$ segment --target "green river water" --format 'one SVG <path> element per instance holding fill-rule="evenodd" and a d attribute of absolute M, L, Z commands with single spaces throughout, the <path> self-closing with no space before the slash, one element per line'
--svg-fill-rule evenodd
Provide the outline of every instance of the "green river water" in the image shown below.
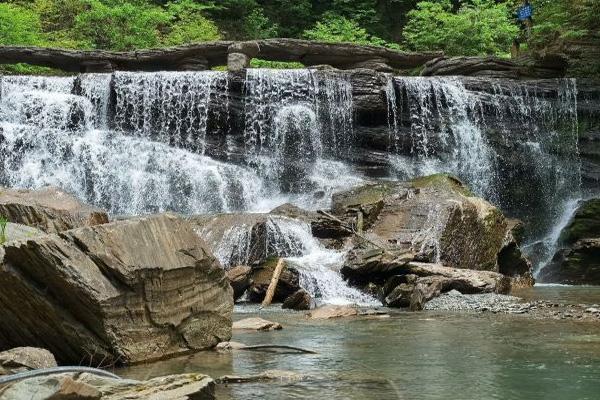
<path fill-rule="evenodd" d="M 452 399 L 595 400 L 600 399 L 600 323 L 556 320 L 537 320 L 525 315 L 495 315 L 490 313 L 408 312 L 393 312 L 390 318 L 356 318 L 321 321 L 308 320 L 303 313 L 286 312 L 273 308 L 259 312 L 257 308 L 238 308 L 233 319 L 257 316 L 279 322 L 284 326 L 284 330 L 271 332 L 235 332 L 232 339 L 249 345 L 266 343 L 285 344 L 316 350 L 318 355 L 289 354 L 243 351 L 225 353 L 203 352 L 192 356 L 133 367 L 120 372 L 124 376 L 141 379 L 174 373 L 201 372 L 216 377 L 226 374 L 255 374 L 268 369 L 288 370 L 303 374 L 306 378 L 298 382 L 272 382 L 218 386 L 217 399 Z M 527 299 L 543 299 L 572 304 L 600 304 L 600 287 L 551 287 L 545 286 L 522 291 L 515 294 Z"/>

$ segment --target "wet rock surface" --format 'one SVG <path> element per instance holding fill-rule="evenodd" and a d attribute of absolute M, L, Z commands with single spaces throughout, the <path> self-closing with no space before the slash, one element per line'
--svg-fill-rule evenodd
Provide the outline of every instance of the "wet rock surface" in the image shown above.
<path fill-rule="evenodd" d="M 600 199 L 595 198 L 581 202 L 571 221 L 561 232 L 559 248 L 550 263 L 540 271 L 540 279 L 544 282 L 555 282 L 569 284 L 589 284 L 596 285 L 600 284 Z"/>
<path fill-rule="evenodd" d="M 288 297 L 283 303 L 282 306 L 283 309 L 302 310 L 309 310 L 315 307 L 315 302 L 308 292 L 302 289 L 301 289 Z"/>
<path fill-rule="evenodd" d="M 330 319 L 347 317 L 351 317 L 359 315 L 359 311 L 354 307 L 346 306 L 327 305 L 317 308 L 309 313 L 309 317 L 312 319 Z"/>
<path fill-rule="evenodd" d="M 145 361 L 212 347 L 231 336 L 232 290 L 221 267 L 185 220 L 170 214 L 137 218 L 41 236 L 21 241 L 9 242 L 1 249 L 0 283 L 0 344 L 4 348 L 26 345 L 47 348 L 63 363 L 118 364 Z"/>

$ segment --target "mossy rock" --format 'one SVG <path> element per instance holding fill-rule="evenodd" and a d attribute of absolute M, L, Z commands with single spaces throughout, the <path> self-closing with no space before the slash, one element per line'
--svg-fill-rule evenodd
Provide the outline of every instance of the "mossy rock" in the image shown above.
<path fill-rule="evenodd" d="M 413 188 L 434 188 L 447 189 L 461 194 L 467 197 L 473 197 L 474 195 L 458 178 L 450 174 L 444 173 L 439 173 L 431 175 L 417 178 L 410 182 Z"/>
<path fill-rule="evenodd" d="M 393 192 L 394 188 L 398 184 L 390 183 L 379 183 L 375 184 L 368 184 L 346 191 L 334 194 L 332 197 L 332 208 L 335 213 L 342 214 L 349 208 L 372 205 L 383 201 L 386 196 Z"/>
<path fill-rule="evenodd" d="M 572 220 L 566 228 L 562 231 L 560 239 L 564 244 L 570 244 L 585 238 L 596 238 L 600 237 L 600 198 L 585 201 L 581 203 Z"/>

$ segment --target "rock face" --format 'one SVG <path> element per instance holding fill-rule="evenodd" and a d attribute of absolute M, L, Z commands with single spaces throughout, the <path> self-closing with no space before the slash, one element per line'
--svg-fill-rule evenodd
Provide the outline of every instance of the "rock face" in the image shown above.
<path fill-rule="evenodd" d="M 163 376 L 145 381 L 140 381 L 125 379 L 116 379 L 98 376 L 87 373 L 69 374 L 36 377 L 20 381 L 0 390 L 0 398 L 8 400 L 17 400 L 21 399 L 36 400 L 116 400 L 120 399 L 141 400 L 159 399 L 164 400 L 214 400 L 214 382 L 210 377 L 200 374 L 187 374 Z"/>
<path fill-rule="evenodd" d="M 222 268 L 185 220 L 169 214 L 143 217 L 37 237 L 32 239 L 7 243 L 1 250 L 0 287 L 0 349 L 26 345 L 47 348 L 64 363 L 77 364 L 126 364 L 161 358 L 212 347 L 231 336 L 232 290 Z"/>
<path fill-rule="evenodd" d="M 379 248 L 371 251 L 375 253 L 384 251 L 409 255 L 404 261 L 414 260 L 440 263 L 448 267 L 509 273 L 529 274 L 529 264 L 525 270 L 516 270 L 503 264 L 504 259 L 499 259 L 498 254 L 509 245 L 517 246 L 514 239 L 509 235 L 510 229 L 508 222 L 499 210 L 484 200 L 473 196 L 461 182 L 450 176 L 441 174 L 422 178 L 406 183 L 384 183 L 365 186 L 335 195 L 333 199 L 333 211 L 342 218 L 351 219 L 361 213 L 365 234 L 373 243 L 379 244 Z M 402 266 L 401 258 L 392 257 L 393 265 L 388 265 L 380 261 L 370 262 L 363 257 L 359 264 L 351 262 L 341 271 L 349 278 L 374 274 L 393 275 L 395 267 Z"/>
<path fill-rule="evenodd" d="M 7 374 L 11 374 L 34 369 L 57 367 L 57 364 L 55 358 L 48 350 L 30 347 L 19 347 L 5 351 L 0 352 L 0 375 Z"/>
<path fill-rule="evenodd" d="M 560 237 L 561 247 L 554 256 L 551 262 L 540 273 L 540 279 L 545 282 L 555 282 L 569 284 L 600 284 L 600 199 L 591 199 L 581 203 L 572 220 L 562 232 Z"/>
<path fill-rule="evenodd" d="M 45 232 L 53 233 L 85 226 L 92 226 L 107 223 L 109 218 L 104 211 L 84 204 L 71 195 L 55 187 L 48 187 L 36 190 L 0 189 L 0 214 L 10 222 L 21 224 L 36 228 Z"/>

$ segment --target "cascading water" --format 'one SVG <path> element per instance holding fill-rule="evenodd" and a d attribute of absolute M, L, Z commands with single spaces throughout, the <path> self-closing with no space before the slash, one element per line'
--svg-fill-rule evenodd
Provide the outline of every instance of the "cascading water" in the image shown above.
<path fill-rule="evenodd" d="M 389 80 L 386 90 L 388 102 L 390 148 L 398 154 L 389 158 L 402 179 L 441 172 L 453 173 L 466 182 L 475 193 L 497 204 L 507 212 L 526 220 L 530 229 L 529 241 L 552 240 L 552 232 L 560 222 L 574 200 L 580 197 L 580 183 L 581 177 L 577 144 L 577 90 L 575 80 L 569 79 L 559 80 L 558 100 L 552 100 L 525 85 L 513 84 L 502 85 L 502 81 L 490 80 L 492 93 L 467 90 L 462 79 L 454 77 L 396 77 Z M 546 243 L 545 247 L 551 252 L 555 245 Z M 410 141 L 404 140 L 402 135 L 409 135 Z M 540 259 L 547 260 L 552 254 L 548 254 Z"/>
<path fill-rule="evenodd" d="M 162 82 L 165 86 L 155 83 L 152 88 L 161 87 L 161 94 L 173 89 L 168 80 L 169 74 L 157 73 L 131 78 L 129 74 L 115 74 L 112 78 L 119 89 L 117 93 L 129 93 L 133 97 L 127 101 L 117 96 L 117 126 L 138 126 L 148 116 L 148 121 L 132 136 L 123 135 L 120 131 L 95 129 L 105 125 L 110 81 L 107 75 L 81 75 L 77 86 L 73 78 L 4 77 L 2 81 L 2 96 L 0 102 L 1 137 L 0 148 L 2 170 L 0 184 L 12 187 L 36 188 L 47 185 L 56 185 L 74 194 L 87 202 L 101 206 L 113 213 L 129 215 L 170 210 L 186 213 L 196 213 L 245 209 L 251 207 L 254 201 L 262 196 L 262 180 L 249 169 L 231 164 L 221 163 L 187 150 L 171 147 L 166 143 L 156 142 L 153 129 L 164 129 L 160 134 L 166 136 L 169 128 L 182 129 L 184 125 L 204 129 L 199 120 L 206 120 L 206 101 L 203 96 L 199 106 L 190 93 L 178 97 L 174 94 L 167 94 L 167 108 L 159 113 L 166 119 L 154 127 L 155 119 L 151 118 L 152 108 L 160 106 L 161 98 L 146 98 L 159 94 L 139 88 L 151 81 Z M 221 78 L 210 73 L 198 73 L 198 85 L 191 85 L 193 74 L 184 73 L 183 78 L 184 86 L 200 91 L 208 80 Z M 194 110 L 181 117 L 187 100 Z M 134 88 L 127 89 L 118 85 L 126 86 L 133 80 Z M 81 95 L 72 94 L 79 90 Z"/>
<path fill-rule="evenodd" d="M 248 69 L 245 83 L 245 134 L 248 160 L 251 165 L 255 165 L 262 176 L 269 177 L 272 183 L 285 192 L 304 194 L 294 201 L 306 206 L 314 207 L 315 198 L 308 193 L 319 193 L 321 198 L 328 198 L 332 189 L 341 189 L 357 181 L 346 165 L 336 160 L 348 153 L 353 141 L 353 115 L 352 88 L 346 73 L 328 74 L 325 80 L 318 71 L 308 69 L 292 70 L 280 70 Z M 344 175 L 351 178 L 332 186 L 331 171 L 345 170 L 351 173 Z M 322 182 L 330 182 L 323 187 Z"/>

